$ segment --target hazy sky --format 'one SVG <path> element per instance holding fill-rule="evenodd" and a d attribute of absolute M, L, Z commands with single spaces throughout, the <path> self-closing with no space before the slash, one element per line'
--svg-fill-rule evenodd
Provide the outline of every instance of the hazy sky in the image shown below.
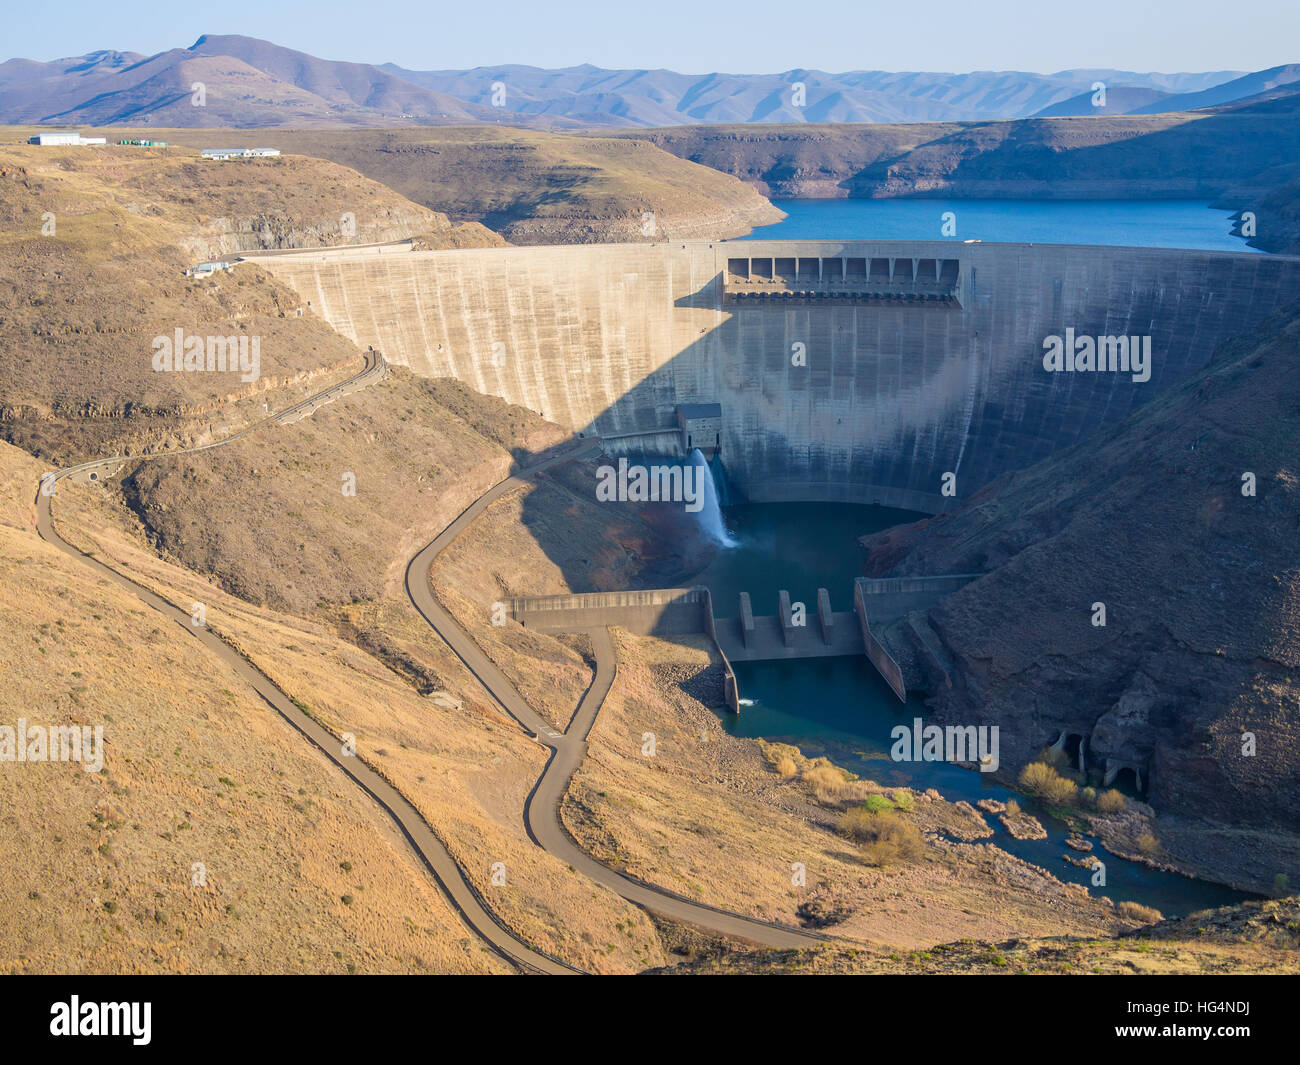
<path fill-rule="evenodd" d="M 157 0 L 61 0 L 51 6 L 11 4 L 0 41 L 0 58 L 53 59 L 109 48 L 147 53 L 188 46 L 202 33 L 235 33 L 258 37 L 328 59 L 395 63 L 413 69 L 459 68 L 507 62 L 558 68 L 588 62 L 603 67 L 664 67 L 684 72 L 770 73 L 802 68 L 955 71 L 1013 69 L 1047 72 L 1073 67 L 1105 67 L 1141 71 L 1253 70 L 1300 60 L 1300 0 L 1032 0 L 892 0 L 649 0 L 455 0 L 364 0 L 169 2 Z"/>

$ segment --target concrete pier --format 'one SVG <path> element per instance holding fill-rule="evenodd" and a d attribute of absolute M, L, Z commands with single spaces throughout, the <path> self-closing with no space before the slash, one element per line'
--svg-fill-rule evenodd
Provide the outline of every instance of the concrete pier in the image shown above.
<path fill-rule="evenodd" d="M 835 631 L 834 616 L 831 609 L 828 589 L 819 588 L 817 594 L 818 616 L 823 642 L 828 646 L 833 644 Z"/>

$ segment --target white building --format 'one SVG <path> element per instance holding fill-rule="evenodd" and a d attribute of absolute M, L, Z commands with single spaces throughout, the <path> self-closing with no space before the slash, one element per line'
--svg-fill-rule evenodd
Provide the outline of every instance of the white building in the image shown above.
<path fill-rule="evenodd" d="M 281 154 L 279 150 L 274 148 L 234 148 L 230 149 L 201 149 L 201 154 L 204 159 L 216 161 L 245 158 L 256 158 L 275 157 Z"/>
<path fill-rule="evenodd" d="M 231 270 L 233 264 L 226 261 L 212 261 L 199 264 L 185 271 L 185 275 L 200 278 L 211 277 L 215 272 Z"/>
<path fill-rule="evenodd" d="M 42 133 L 29 138 L 28 144 L 47 146 L 70 146 L 101 145 L 106 144 L 106 138 L 100 137 L 84 137 L 78 132 L 54 132 L 50 133 Z"/>

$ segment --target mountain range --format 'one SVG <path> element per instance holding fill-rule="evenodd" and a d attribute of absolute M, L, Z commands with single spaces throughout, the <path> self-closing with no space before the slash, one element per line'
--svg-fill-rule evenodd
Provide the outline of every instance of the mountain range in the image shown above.
<path fill-rule="evenodd" d="M 14 58 L 0 64 L 0 123 L 104 126 L 321 128 L 367 126 L 496 124 L 548 129 L 653 127 L 685 124 L 982 121 L 1049 115 L 1147 113 L 1214 106 L 1300 80 L 1300 63 L 1252 73 L 1231 70 L 1169 74 L 1079 68 L 1048 74 L 1013 71 L 979 71 L 968 73 L 792 70 L 776 74 L 682 74 L 667 70 L 609 70 L 588 65 L 554 70 L 518 65 L 435 71 L 326 60 L 247 36 L 203 34 L 193 45 L 151 55 L 112 50 L 45 62 Z M 1107 85 L 1106 107 L 1092 106 L 1095 83 Z"/>

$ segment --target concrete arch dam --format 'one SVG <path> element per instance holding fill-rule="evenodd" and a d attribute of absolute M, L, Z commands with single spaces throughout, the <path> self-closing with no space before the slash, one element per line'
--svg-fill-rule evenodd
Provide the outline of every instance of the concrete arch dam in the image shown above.
<path fill-rule="evenodd" d="M 1218 344 L 1249 330 L 1300 293 L 1300 258 L 1146 248 L 934 242 L 753 242 L 572 246 L 355 254 L 344 249 L 265 258 L 260 264 L 290 285 L 338 331 L 423 375 L 455 377 L 475 389 L 529 407 L 574 430 L 598 433 L 626 451 L 679 448 L 679 408 L 718 404 L 722 412 L 718 442 L 733 486 L 753 500 L 835 500 L 940 511 L 1007 470 L 1024 467 L 1125 417 L 1140 404 L 1205 367 Z M 1118 370 L 1049 372 L 1044 366 L 1045 338 L 1129 338 L 1136 351 L 1150 337 L 1149 381 Z M 955 498 L 940 493 L 944 473 L 955 473 Z"/>

